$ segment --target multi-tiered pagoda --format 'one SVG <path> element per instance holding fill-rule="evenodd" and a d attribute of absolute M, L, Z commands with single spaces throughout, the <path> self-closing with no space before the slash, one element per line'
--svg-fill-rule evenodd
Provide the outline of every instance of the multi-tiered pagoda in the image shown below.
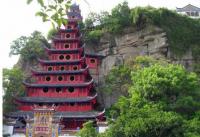
<path fill-rule="evenodd" d="M 68 22 L 64 29 L 59 29 L 58 33 L 52 40 L 52 48 L 45 48 L 48 54 L 49 60 L 38 59 L 42 69 L 38 70 L 31 69 L 32 71 L 34 82 L 27 81 L 23 82 L 26 87 L 26 97 L 16 97 L 15 101 L 18 105 L 19 111 L 8 114 L 8 116 L 17 119 L 21 123 L 26 125 L 27 117 L 29 118 L 34 117 L 34 109 L 43 107 L 46 109 L 51 108 L 52 106 L 56 109 L 52 118 L 59 118 L 59 128 L 61 132 L 67 130 L 76 130 L 82 128 L 83 123 L 89 120 L 93 120 L 95 124 L 95 122 L 100 121 L 104 119 L 104 110 L 96 110 L 97 106 L 97 94 L 95 90 L 95 83 L 89 72 L 90 68 L 97 72 L 101 56 L 93 54 L 85 54 L 84 49 L 84 45 L 81 40 L 81 34 L 79 28 L 79 22 L 82 21 L 82 15 L 81 17 L 79 6 L 74 4 L 67 13 L 68 18 Z M 27 126 L 15 126 L 15 130 L 24 128 Z"/>

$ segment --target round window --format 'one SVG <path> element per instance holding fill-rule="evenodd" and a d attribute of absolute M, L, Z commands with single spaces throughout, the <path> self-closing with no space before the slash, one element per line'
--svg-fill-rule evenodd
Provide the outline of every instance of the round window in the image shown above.
<path fill-rule="evenodd" d="M 91 63 L 95 63 L 95 59 L 91 59 L 90 61 Z"/>
<path fill-rule="evenodd" d="M 63 79 L 62 75 L 61 77 L 60 75 L 58 78 L 58 81 L 62 81 Z"/>
<path fill-rule="evenodd" d="M 48 67 L 48 71 L 52 71 L 52 67 Z"/>
<path fill-rule="evenodd" d="M 50 75 L 49 77 L 48 75 L 46 78 L 46 81 L 50 81 L 51 79 Z"/>
<path fill-rule="evenodd" d="M 44 89 L 43 87 L 43 92 L 46 93 L 48 92 L 48 88 L 46 86 Z"/>
<path fill-rule="evenodd" d="M 61 55 L 59 57 L 60 60 L 63 60 L 65 58 L 63 57 L 65 56 Z"/>
<path fill-rule="evenodd" d="M 70 55 L 66 55 L 65 59 L 66 57 L 66 60 L 69 60 L 71 58 Z"/>
<path fill-rule="evenodd" d="M 66 34 L 66 38 L 70 38 L 70 34 Z"/>
<path fill-rule="evenodd" d="M 66 44 L 64 45 L 66 49 L 70 47 L 70 45 L 68 44 Z"/>
<path fill-rule="evenodd" d="M 63 70 L 65 69 L 63 65 L 61 68 L 60 66 L 60 70 L 63 71 L 65 71 Z"/>
<path fill-rule="evenodd" d="M 74 76 L 70 76 L 70 81 L 74 81 L 75 77 L 74 79 Z"/>
<path fill-rule="evenodd" d="M 75 66 L 74 65 L 73 70 L 77 70 L 78 68 L 79 67 Z"/>
<path fill-rule="evenodd" d="M 56 88 L 56 91 L 57 93 L 61 92 L 61 88 L 57 87 L 59 88 Z"/>
<path fill-rule="evenodd" d="M 69 87 L 68 90 L 70 93 L 74 92 L 74 88 L 73 87 Z"/>

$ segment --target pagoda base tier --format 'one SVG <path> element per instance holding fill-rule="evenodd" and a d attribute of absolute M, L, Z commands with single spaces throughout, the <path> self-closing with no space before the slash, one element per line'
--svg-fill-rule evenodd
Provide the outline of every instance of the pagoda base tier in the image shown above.
<path fill-rule="evenodd" d="M 98 111 L 94 111 L 80 112 L 70 112 L 72 111 L 68 112 L 69 111 L 61 112 L 55 112 L 54 114 L 54 118 L 73 118 L 71 119 L 76 118 L 96 118 L 100 117 L 104 114 L 105 110 L 101 111 L 102 112 Z M 9 112 L 11 113 L 7 114 L 7 117 L 18 118 L 24 118 L 28 117 L 33 118 L 34 116 L 34 112 L 30 111 L 19 111 L 15 112 Z"/>

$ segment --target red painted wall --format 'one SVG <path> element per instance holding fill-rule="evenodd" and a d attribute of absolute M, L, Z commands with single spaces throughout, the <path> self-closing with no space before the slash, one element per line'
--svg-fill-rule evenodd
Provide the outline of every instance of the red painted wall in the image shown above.
<path fill-rule="evenodd" d="M 54 84 L 59 83 L 59 84 L 74 83 L 81 83 L 85 82 L 86 79 L 85 78 L 84 74 L 74 75 L 64 74 L 66 75 L 50 75 L 34 76 L 35 80 L 36 78 L 36 83 L 41 84 L 50 84 L 48 83 Z M 60 79 L 59 81 L 59 78 L 62 78 L 62 80 Z M 50 81 L 49 79 L 50 77 Z M 72 78 L 74 79 L 71 79 Z"/>
<path fill-rule="evenodd" d="M 81 58 L 80 54 L 75 53 L 73 54 L 51 54 L 49 57 L 50 60 L 55 61 L 69 61 L 76 60 L 80 60 Z M 60 59 L 61 56 L 65 57 L 62 59 Z M 68 59 L 66 59 L 66 57 L 71 57 Z"/>
<path fill-rule="evenodd" d="M 72 92 L 72 93 L 68 91 L 68 88 L 61 88 L 61 91 L 59 92 L 56 91 L 56 88 L 48 88 L 48 92 L 44 92 L 43 89 L 44 88 L 29 88 L 27 89 L 27 93 L 29 97 L 56 97 L 54 98 L 59 97 L 63 98 L 70 97 L 88 97 L 86 96 L 90 95 L 90 89 L 89 87 L 85 87 L 83 88 L 74 88 L 74 92 Z"/>
<path fill-rule="evenodd" d="M 48 66 L 41 66 L 44 68 L 42 69 L 48 71 L 48 68 L 51 67 L 52 67 L 52 71 L 57 71 L 61 70 L 62 67 L 64 67 L 64 70 L 68 71 L 66 70 L 74 70 L 75 67 L 77 67 L 77 71 L 78 70 L 82 68 L 81 64 L 77 65 L 64 65 L 56 66 L 52 66 L 46 65 Z"/>
<path fill-rule="evenodd" d="M 73 106 L 72 103 L 66 103 L 64 104 L 57 104 L 56 109 L 56 111 L 83 111 L 81 112 L 87 111 L 91 111 L 93 108 L 93 104 L 91 103 L 86 103 L 88 104 L 84 103 L 73 103 Z M 32 111 L 33 109 L 34 104 L 24 104 L 19 106 L 18 105 L 18 109 L 22 111 Z"/>
<path fill-rule="evenodd" d="M 86 64 L 90 67 L 88 68 L 97 69 L 98 67 L 98 59 L 96 58 L 92 58 L 86 57 Z"/>
<path fill-rule="evenodd" d="M 74 42 L 72 43 L 55 43 L 54 46 L 55 49 L 62 49 L 60 50 L 67 49 L 74 49 L 79 48 L 79 43 L 78 42 Z M 69 44 L 69 48 L 64 45 Z"/>

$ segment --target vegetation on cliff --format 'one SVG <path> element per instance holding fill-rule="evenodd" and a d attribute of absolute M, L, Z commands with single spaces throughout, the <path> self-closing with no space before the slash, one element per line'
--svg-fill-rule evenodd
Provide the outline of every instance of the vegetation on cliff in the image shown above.
<path fill-rule="evenodd" d="M 99 136 L 108 137 L 153 137 L 172 137 L 183 137 L 200 136 L 199 127 L 198 125 L 200 122 L 199 114 L 200 110 L 200 92 L 199 79 L 195 73 L 189 72 L 180 65 L 176 65 L 170 64 L 165 61 L 159 61 L 149 57 L 139 57 L 134 60 L 128 61 L 126 66 L 121 67 L 115 67 L 107 77 L 111 77 L 115 84 L 121 77 L 123 82 L 124 81 L 122 73 L 126 75 L 127 70 L 123 72 L 124 68 L 125 67 L 130 70 L 128 74 L 131 79 L 131 84 L 129 84 L 127 92 L 129 95 L 121 97 L 115 105 L 111 108 L 110 113 L 110 122 L 109 129 L 103 134 L 99 134 Z M 112 71 L 121 72 L 121 75 L 113 75 Z M 108 87 L 114 92 L 115 86 L 112 85 Z M 85 133 L 88 130 L 84 129 Z"/>
<path fill-rule="evenodd" d="M 119 35 L 123 33 L 123 29 L 127 27 L 132 27 L 138 30 L 144 29 L 146 26 L 153 25 L 162 28 L 167 34 L 168 42 L 170 46 L 170 50 L 178 57 L 184 55 L 187 51 L 191 50 L 195 59 L 199 59 L 200 47 L 200 20 L 190 18 L 179 14 L 174 11 L 162 8 L 158 9 L 151 7 L 138 7 L 131 9 L 128 7 L 128 3 L 126 2 L 120 4 L 111 10 L 111 15 L 107 12 L 103 12 L 99 14 L 91 13 L 85 22 L 85 28 L 92 28 L 87 31 L 86 36 L 88 41 L 95 41 L 99 40 L 101 35 L 106 32 L 111 33 L 115 35 Z M 99 35 L 91 35 L 96 33 Z"/>
<path fill-rule="evenodd" d="M 14 103 L 13 97 L 16 96 L 23 96 L 25 94 L 25 90 L 23 84 L 22 86 L 23 76 L 24 76 L 21 69 L 15 67 L 11 69 L 3 69 L 3 91 L 4 89 L 3 98 L 3 113 L 5 113 L 16 110 L 16 105 Z"/>
<path fill-rule="evenodd" d="M 12 42 L 10 52 L 10 56 L 15 55 L 20 55 L 21 59 L 22 57 L 23 61 L 26 61 L 31 62 L 36 60 L 37 58 L 42 57 L 43 57 L 45 53 L 43 45 L 47 46 L 49 45 L 46 39 L 41 33 L 42 32 L 35 31 L 30 35 L 32 36 L 21 36 L 21 37 L 17 39 Z"/>

